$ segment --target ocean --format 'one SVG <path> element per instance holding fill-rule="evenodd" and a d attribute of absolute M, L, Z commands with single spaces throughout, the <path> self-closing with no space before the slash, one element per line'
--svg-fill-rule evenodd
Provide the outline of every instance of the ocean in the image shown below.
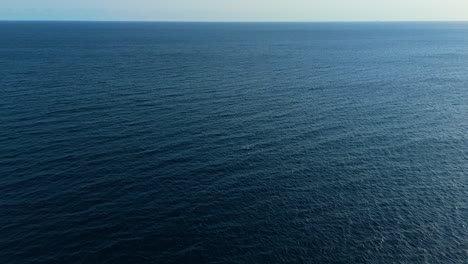
<path fill-rule="evenodd" d="M 468 23 L 168 23 L 112 22 L 0 22 L 0 263 L 418 263 L 468 263 Z"/>

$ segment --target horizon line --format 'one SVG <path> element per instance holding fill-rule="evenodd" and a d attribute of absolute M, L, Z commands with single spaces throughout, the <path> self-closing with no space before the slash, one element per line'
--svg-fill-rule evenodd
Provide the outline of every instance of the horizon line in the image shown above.
<path fill-rule="evenodd" d="M 79 19 L 75 20 L 71 19 L 70 20 L 60 19 L 22 19 L 14 20 L 8 19 L 6 20 L 0 19 L 0 22 L 105 22 L 122 22 L 145 23 L 461 23 L 468 22 L 468 20 L 282 20 L 222 20 L 83 20 Z"/>

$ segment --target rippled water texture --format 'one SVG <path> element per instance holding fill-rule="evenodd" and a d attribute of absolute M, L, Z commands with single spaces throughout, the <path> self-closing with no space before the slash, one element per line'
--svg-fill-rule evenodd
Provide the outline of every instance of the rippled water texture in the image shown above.
<path fill-rule="evenodd" d="M 35 23 L 1 22 L 0 32 L 0 263 L 468 263 L 468 23 L 233 24 L 173 23 Z"/>

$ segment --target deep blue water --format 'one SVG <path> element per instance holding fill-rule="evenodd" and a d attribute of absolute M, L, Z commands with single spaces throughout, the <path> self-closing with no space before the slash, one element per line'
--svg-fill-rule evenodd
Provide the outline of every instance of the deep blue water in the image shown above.
<path fill-rule="evenodd" d="M 0 263 L 468 263 L 468 23 L 262 23 L 175 23 L 1 22 L 0 32 Z"/>

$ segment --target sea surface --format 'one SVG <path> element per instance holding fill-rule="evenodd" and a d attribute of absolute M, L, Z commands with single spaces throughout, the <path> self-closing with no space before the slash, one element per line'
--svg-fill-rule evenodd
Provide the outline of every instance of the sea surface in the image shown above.
<path fill-rule="evenodd" d="M 0 22 L 0 263 L 408 263 L 468 263 L 468 23 L 162 23 L 60 22 Z"/>

